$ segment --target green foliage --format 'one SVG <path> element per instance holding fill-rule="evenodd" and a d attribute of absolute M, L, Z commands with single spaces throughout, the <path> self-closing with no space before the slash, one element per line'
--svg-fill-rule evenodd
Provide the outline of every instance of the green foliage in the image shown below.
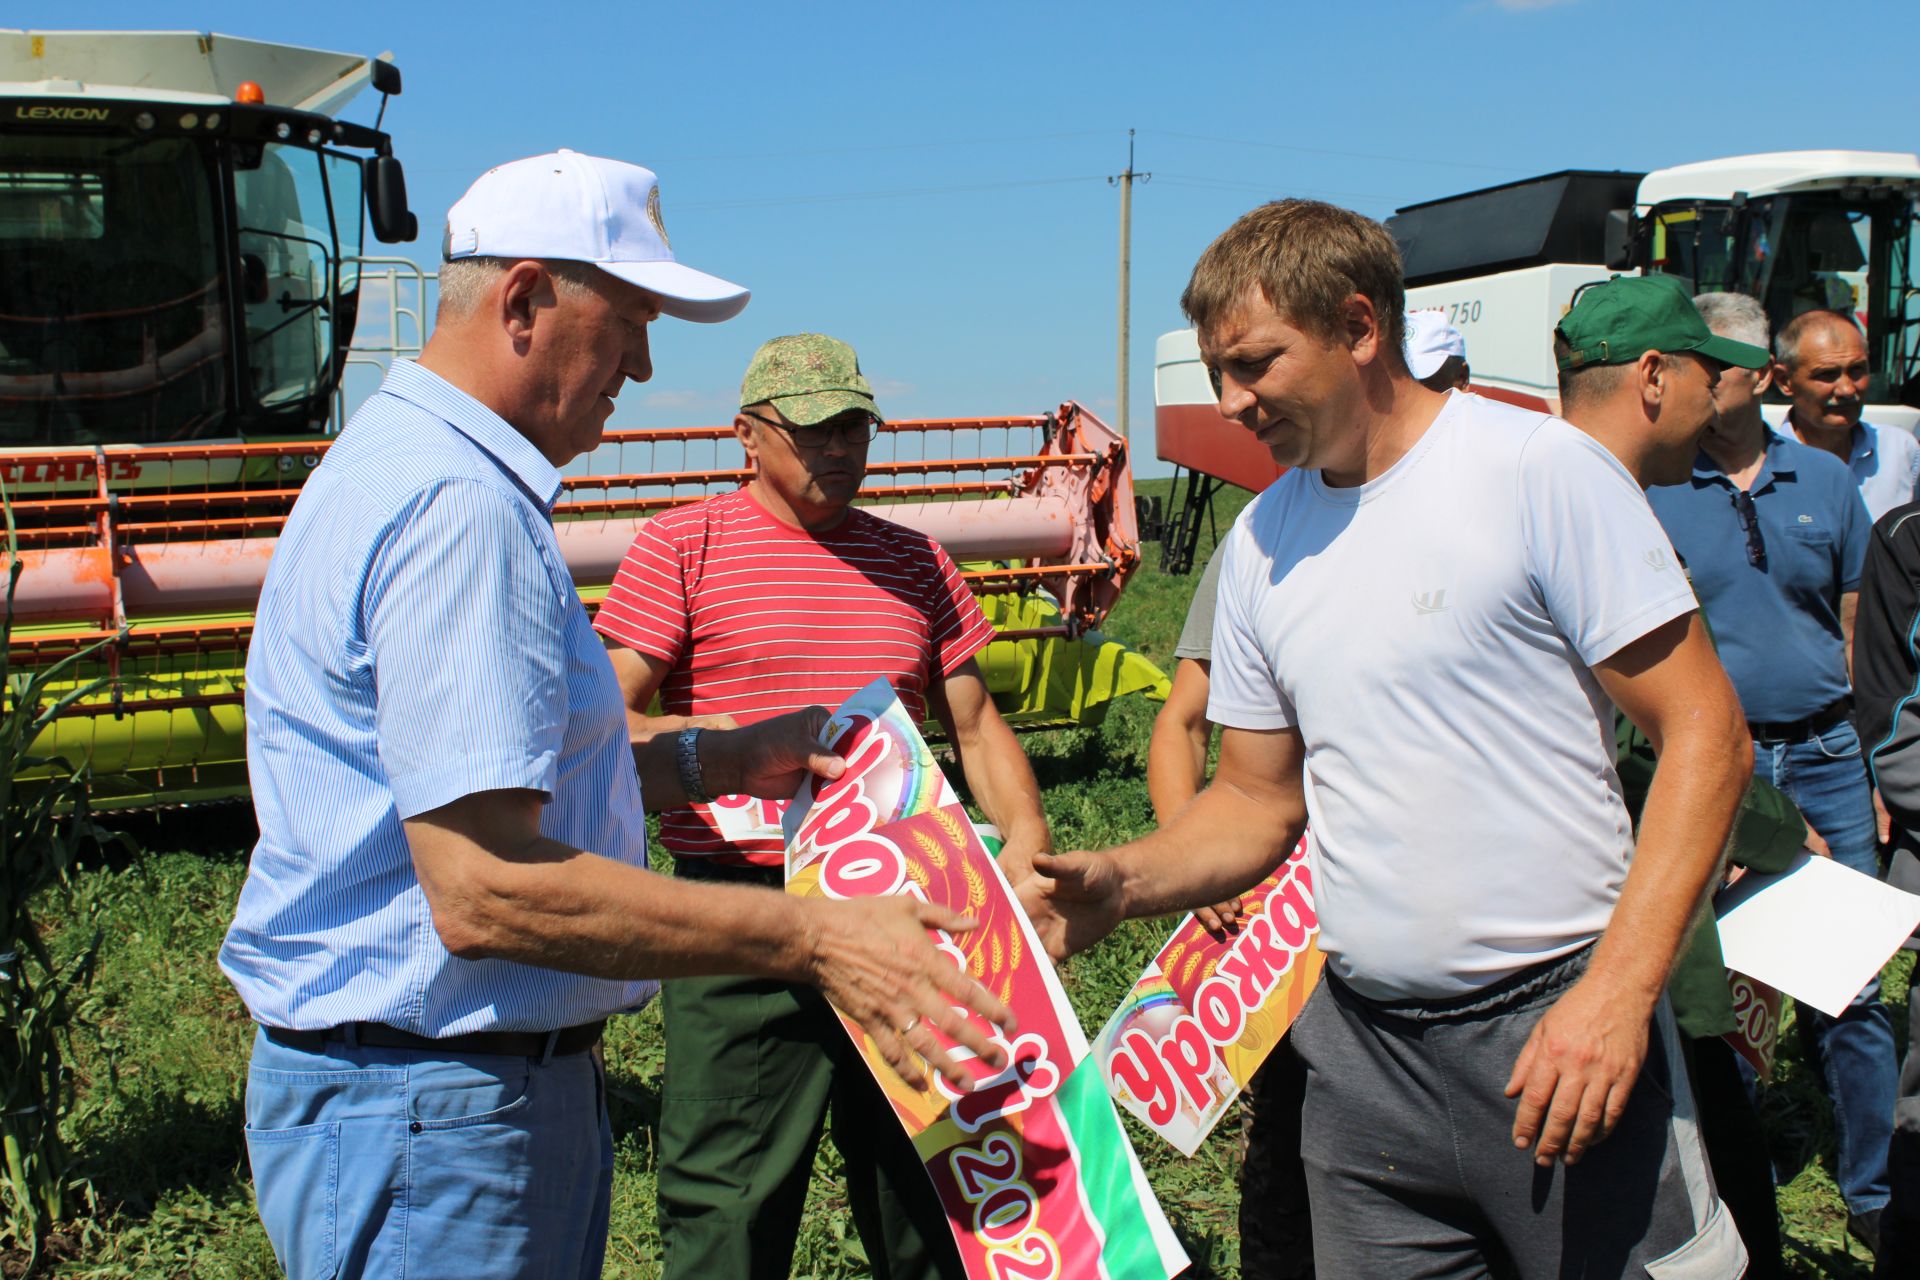
<path fill-rule="evenodd" d="M 77 963 L 104 927 L 90 1023 L 69 1062 L 80 1098 L 62 1129 L 91 1172 L 101 1226 L 50 1274 L 108 1280 L 187 1277 L 238 1280 L 279 1274 L 255 1214 L 242 1135 L 244 1081 L 253 1025 L 215 962 L 245 872 L 252 817 L 242 805 L 143 816 L 140 842 L 157 852 L 136 865 L 93 865 L 77 872 L 48 929 L 47 945 L 56 966 Z M 1783 1038 L 1781 1070 L 1765 1101 L 1792 1275 L 1866 1280 L 1871 1266 L 1846 1237 L 1844 1207 L 1834 1186 L 1831 1109 L 1789 1026 Z M 1156 706 L 1127 697 L 1096 727 L 1026 737 L 1060 846 L 1098 847 L 1143 832 L 1153 825 L 1143 782 L 1147 738 Z M 609 1111 L 617 1141 L 614 1202 L 605 1274 L 612 1280 L 658 1276 L 659 1238 L 654 1219 L 655 1151 L 663 1054 L 659 1012 L 651 1008 L 612 1023 L 607 1044 Z M 1238 1277 L 1236 1122 L 1230 1117 L 1190 1161 L 1128 1118 L 1128 1133 L 1199 1277 Z M 814 1280 L 870 1275 L 846 1208 L 837 1153 L 824 1141 L 812 1178 L 793 1273 Z M 1166 925 L 1135 921 L 1065 967 L 1064 982 L 1084 1026 L 1097 1029 L 1163 938 Z M 1156 547 L 1106 630 L 1166 667 L 1211 538 L 1203 536 L 1195 574 L 1176 578 L 1159 573 Z M 1886 985 L 1897 1037 L 1904 1043 L 1904 998 L 1911 956 L 1890 965 Z M 1238 505 L 1223 496 L 1217 512 L 1222 532 Z M 1165 481 L 1142 488 L 1165 494 Z"/>
<path fill-rule="evenodd" d="M 74 920 L 85 942 L 59 960 L 50 952 L 34 914 L 59 896 L 71 897 L 72 874 L 81 851 L 108 838 L 90 818 L 87 802 L 88 770 L 33 756 L 32 744 L 63 707 L 100 689 L 99 681 L 50 697 L 49 691 L 102 645 L 97 645 L 30 674 L 9 667 L 14 591 L 22 571 L 9 504 L 5 510 L 10 560 L 4 621 L 0 627 L 0 857 L 0 1243 L 24 1255 L 28 1268 L 36 1262 L 49 1231 L 71 1220 L 77 1199 L 87 1192 L 62 1137 L 60 1123 L 74 1097 L 74 1081 L 65 1061 L 72 1030 L 81 1019 L 102 936 L 96 923 Z M 30 785 L 15 785 L 19 772 L 52 767 L 53 777 Z"/>

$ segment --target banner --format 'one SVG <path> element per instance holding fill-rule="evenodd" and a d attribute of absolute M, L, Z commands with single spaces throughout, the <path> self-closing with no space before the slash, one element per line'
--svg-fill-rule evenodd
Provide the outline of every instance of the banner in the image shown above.
<path fill-rule="evenodd" d="M 974 1015 L 968 1018 L 1007 1054 L 1009 1065 L 962 1093 L 936 1077 L 926 1090 L 913 1090 L 890 1068 L 867 1033 L 843 1015 L 842 1021 L 917 1149 L 942 1199 L 968 1274 L 981 1280 L 1078 1276 L 1131 1280 L 1164 1280 L 1188 1266 L 1111 1104 L 1090 1063 L 1088 1046 L 1043 947 L 912 721 L 885 681 L 875 681 L 837 710 L 820 737 L 849 763 L 841 779 L 805 786 L 785 813 L 788 893 L 841 898 L 904 894 L 961 911 L 979 923 L 963 935 L 931 931 L 937 946 L 1014 1010 L 1019 1025 L 1010 1037 Z M 978 1061 L 941 1036 L 950 1053 L 969 1065 Z"/>
<path fill-rule="evenodd" d="M 1324 959 L 1315 942 L 1318 924 L 1304 839 L 1274 873 L 1242 897 L 1243 912 L 1237 930 L 1224 941 L 1213 938 L 1192 914 L 1184 919 L 1096 1038 L 1096 1057 L 1113 1098 L 1187 1156 L 1192 1156 L 1298 1015 L 1319 978 Z"/>
<path fill-rule="evenodd" d="M 1741 1057 L 1753 1067 L 1761 1081 L 1771 1083 L 1782 1002 L 1781 992 L 1767 984 L 1728 969 L 1727 974 L 1736 1028 L 1724 1037 Z"/>

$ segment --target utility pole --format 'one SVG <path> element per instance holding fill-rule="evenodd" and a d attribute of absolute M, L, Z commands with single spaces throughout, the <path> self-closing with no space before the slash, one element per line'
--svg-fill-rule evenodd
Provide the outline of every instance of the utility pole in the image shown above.
<path fill-rule="evenodd" d="M 1130 285 L 1131 188 L 1136 179 L 1143 182 L 1150 179 L 1151 173 L 1137 174 L 1134 170 L 1134 130 L 1129 128 L 1128 168 L 1119 176 L 1109 178 L 1109 183 L 1120 187 L 1118 317 L 1117 431 L 1124 438 L 1129 437 Z"/>

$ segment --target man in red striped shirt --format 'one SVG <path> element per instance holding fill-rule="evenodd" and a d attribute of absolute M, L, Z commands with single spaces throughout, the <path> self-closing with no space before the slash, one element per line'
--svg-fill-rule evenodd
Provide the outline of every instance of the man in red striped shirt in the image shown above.
<path fill-rule="evenodd" d="M 756 474 L 742 490 L 666 512 L 646 523 L 630 549 L 597 618 L 638 730 L 689 727 L 686 749 L 697 755 L 697 725 L 751 724 L 794 708 L 839 702 L 877 677 L 886 677 L 912 715 L 937 717 L 956 749 L 970 792 L 1006 838 L 1002 869 L 1016 882 L 1050 843 L 1032 768 L 989 696 L 975 659 L 994 634 L 948 554 L 931 539 L 852 506 L 881 419 L 852 347 L 822 334 L 774 338 L 758 350 L 747 372 L 734 427 Z M 658 1209 L 668 1277 L 786 1277 L 814 1156 L 828 1110 L 847 1172 L 850 1207 L 877 1276 L 962 1277 L 941 1206 L 913 1148 L 825 1003 L 811 988 L 749 978 L 700 978 L 665 983 L 666 1063 L 659 1141 Z M 783 858 L 777 806 L 741 797 L 722 797 L 664 817 L 663 840 L 683 877 L 780 884 Z M 656 692 L 668 721 L 645 720 Z"/>

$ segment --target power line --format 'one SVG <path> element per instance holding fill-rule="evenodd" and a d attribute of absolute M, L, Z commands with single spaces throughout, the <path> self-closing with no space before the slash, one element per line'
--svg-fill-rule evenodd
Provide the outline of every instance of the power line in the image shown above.
<path fill-rule="evenodd" d="M 1161 172 L 1160 179 L 1172 185 L 1197 189 L 1262 193 L 1274 198 L 1289 194 L 1300 194 L 1355 199 L 1370 199 L 1397 201 L 1407 198 L 1405 194 L 1335 190 L 1313 187 L 1304 187 L 1282 182 L 1257 184 L 1218 179 L 1203 175 L 1190 175 Z"/>
<path fill-rule="evenodd" d="M 1008 135 L 996 137 L 940 139 L 905 143 L 823 148 L 797 148 L 747 153 L 695 153 L 649 157 L 646 162 L 651 166 L 655 162 L 671 164 L 776 159 L 793 157 L 917 151 L 963 147 L 1111 136 L 1115 130 L 1101 129 L 1038 134 Z M 418 173 L 470 173 L 485 169 L 484 165 L 450 167 L 442 166 L 413 168 Z"/>
<path fill-rule="evenodd" d="M 1080 176 L 930 187 L 778 197 L 774 196 L 728 201 L 687 202 L 675 205 L 676 210 L 711 210 L 803 204 L 822 204 L 876 199 L 907 198 L 985 191 L 1098 182 L 1106 182 L 1105 174 Z"/>
<path fill-rule="evenodd" d="M 796 149 L 718 155 L 700 154 L 660 157 L 664 161 L 676 163 L 693 162 L 774 159 L 792 156 L 811 156 L 930 150 L 947 148 L 1058 140 L 1099 136 L 1110 137 L 1115 132 L 1109 129 L 1039 134 L 1013 135 L 982 138 L 928 140 L 919 142 L 844 147 Z"/>
<path fill-rule="evenodd" d="M 1508 174 L 1527 172 L 1510 166 L 1499 166 L 1426 157 L 1412 157 L 1293 145 L 1153 129 L 1147 131 L 1165 137 L 1296 153 L 1425 165 Z"/>

